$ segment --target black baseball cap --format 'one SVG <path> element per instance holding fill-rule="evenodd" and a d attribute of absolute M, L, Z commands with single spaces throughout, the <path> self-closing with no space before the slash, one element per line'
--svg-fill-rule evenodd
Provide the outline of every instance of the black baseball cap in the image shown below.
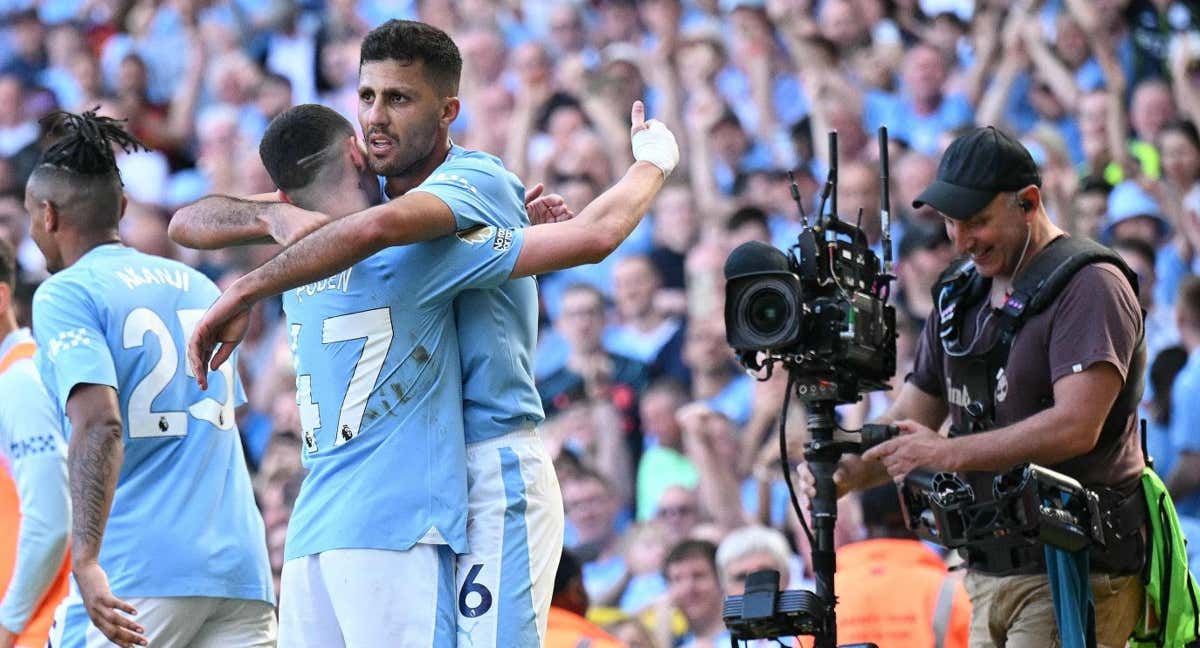
<path fill-rule="evenodd" d="M 974 129 L 954 140 L 942 155 L 935 180 L 912 203 L 915 209 L 927 204 L 943 214 L 958 220 L 966 220 L 983 209 L 1001 192 L 1018 190 L 1032 184 L 1041 187 L 1041 179 L 1037 166 L 1028 150 L 1016 140 L 995 127 L 990 126 Z"/>

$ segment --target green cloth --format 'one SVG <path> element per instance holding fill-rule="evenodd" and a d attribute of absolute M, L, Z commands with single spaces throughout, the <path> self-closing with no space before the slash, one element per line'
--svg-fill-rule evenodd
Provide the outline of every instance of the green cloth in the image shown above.
<path fill-rule="evenodd" d="M 1161 172 L 1161 161 L 1159 153 L 1152 144 L 1139 140 L 1132 140 L 1129 146 L 1130 153 L 1138 162 L 1143 173 L 1150 178 L 1159 179 Z M 1110 184 L 1115 185 L 1120 183 L 1124 178 L 1124 173 L 1120 165 L 1116 162 L 1111 162 L 1102 170 L 1103 177 Z"/>
<path fill-rule="evenodd" d="M 1148 509 L 1150 526 L 1150 538 L 1148 574 L 1146 589 L 1149 607 L 1158 623 L 1151 627 L 1152 620 L 1146 614 L 1136 628 L 1130 645 L 1136 648 L 1185 646 L 1200 637 L 1200 590 L 1189 571 L 1185 542 L 1172 500 L 1160 477 L 1147 467 L 1143 472 L 1142 481 Z"/>
<path fill-rule="evenodd" d="M 699 481 L 699 474 L 694 464 L 686 456 L 671 448 L 658 446 L 644 452 L 638 467 L 636 500 L 637 520 L 644 521 L 654 517 L 659 499 L 670 486 L 678 485 L 690 489 L 696 488 Z"/>

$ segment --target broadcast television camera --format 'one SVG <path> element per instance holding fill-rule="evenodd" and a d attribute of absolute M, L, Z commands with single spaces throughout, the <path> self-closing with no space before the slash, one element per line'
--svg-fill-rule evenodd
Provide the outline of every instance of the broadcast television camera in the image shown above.
<path fill-rule="evenodd" d="M 858 401 L 864 392 L 887 389 L 896 365 L 895 309 L 887 304 L 892 280 L 888 199 L 888 153 L 886 128 L 880 128 L 882 264 L 859 224 L 851 224 L 837 218 L 837 136 L 829 133 L 830 168 L 814 224 L 810 227 L 795 183 L 791 191 L 800 213 L 802 230 L 787 253 L 757 241 L 743 244 L 731 253 L 725 263 L 727 340 L 746 369 L 769 377 L 778 363 L 789 372 L 779 438 L 792 503 L 813 546 L 814 592 L 796 590 L 778 591 L 778 573 L 758 571 L 747 579 L 746 594 L 727 598 L 722 613 L 734 647 L 739 640 L 813 635 L 815 648 L 836 647 L 833 532 L 836 521 L 836 489 L 831 478 L 842 453 L 860 453 L 898 433 L 891 426 L 864 426 L 861 430 L 845 431 L 836 424 L 834 405 Z M 784 435 L 788 405 L 793 394 L 807 404 L 809 441 L 805 446 L 805 459 L 816 480 L 812 509 L 814 533 L 810 531 L 791 482 Z M 826 203 L 832 199 L 832 208 L 826 217 Z"/>
<path fill-rule="evenodd" d="M 757 370 L 779 361 L 791 371 L 799 371 L 798 394 L 805 401 L 828 400 L 840 403 L 856 402 L 863 391 L 883 390 L 895 371 L 895 309 L 887 304 L 887 286 L 892 277 L 881 270 L 878 256 L 870 249 L 861 228 L 833 218 L 803 230 L 787 254 L 764 243 L 750 242 L 738 247 L 729 256 L 724 268 L 727 280 L 725 313 L 728 341 L 746 367 Z"/>

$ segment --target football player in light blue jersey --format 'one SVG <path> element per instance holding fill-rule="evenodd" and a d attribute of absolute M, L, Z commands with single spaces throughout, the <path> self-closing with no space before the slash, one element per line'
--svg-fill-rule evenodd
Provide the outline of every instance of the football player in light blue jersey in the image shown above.
<path fill-rule="evenodd" d="M 294 539 L 300 535 L 294 514 L 283 581 L 280 641 L 282 645 L 373 645 L 391 635 L 379 623 L 381 609 L 404 609 L 439 598 L 430 588 L 437 580 L 415 581 L 408 576 L 416 568 L 395 551 L 395 556 L 358 550 L 326 550 L 314 556 L 292 557 Z M 470 627 L 473 645 L 531 645 L 541 642 L 531 597 L 540 592 L 529 575 L 515 585 L 502 579 L 506 524 L 528 520 L 529 510 L 520 515 L 521 500 L 509 500 L 514 473 L 528 489 L 525 501 L 554 503 L 562 511 L 556 484 L 528 478 L 529 458 L 518 455 L 522 439 L 533 438 L 530 450 L 540 450 L 540 440 L 520 431 L 508 433 L 507 446 L 496 446 L 495 455 L 519 463 L 507 476 L 498 461 L 492 469 L 499 492 L 485 488 L 488 470 L 471 461 L 471 453 L 487 455 L 488 441 L 467 445 L 470 486 L 470 558 L 494 548 L 498 583 L 468 578 L 491 575 L 480 568 L 461 570 L 458 578 L 468 583 L 460 589 L 457 602 L 451 596 L 449 613 L 465 618 L 496 623 Z M 498 256 L 516 257 L 509 276 L 520 277 L 560 268 L 581 258 L 600 259 L 634 228 L 666 176 L 657 166 L 641 161 L 617 184 L 573 221 L 528 229 L 478 228 L 435 240 L 437 260 L 420 266 L 424 282 L 437 285 L 448 270 L 468 268 Z M 265 166 L 290 201 L 306 207 L 324 206 L 336 218 L 370 200 L 376 186 L 348 124 L 329 108 L 305 104 L 288 110 L 273 121 L 260 147 Z M 193 211 L 178 213 L 171 230 L 183 244 L 231 245 L 272 235 L 284 242 L 294 236 L 289 225 L 262 220 L 206 222 Z M 339 294 L 356 281 L 361 263 L 346 272 L 284 292 L 284 304 L 291 321 L 331 291 Z M 544 549 L 561 545 L 562 526 L 531 523 L 528 529 L 551 528 L 554 532 L 518 549 L 544 561 Z M 343 525 L 331 523 L 337 509 L 324 506 L 310 523 L 328 525 L 320 532 L 348 536 Z M 316 351 L 313 345 L 299 341 L 293 345 L 302 367 Z M 321 164 L 339 164 L 345 168 L 336 172 L 308 168 L 294 160 L 322 160 Z M 653 130 L 670 152 L 677 150 L 669 133 L 659 123 Z M 529 573 L 528 560 L 517 569 L 509 569 L 508 577 Z M 298 392 L 303 410 L 310 387 L 302 383 Z M 320 429 L 311 441 L 319 450 L 326 442 Z M 346 500 L 361 507 L 361 497 L 347 493 Z M 473 607 L 484 613 L 470 618 L 462 611 Z M 457 466 L 433 465 L 431 469 L 444 473 Z M 447 611 L 416 608 L 431 617 Z M 299 380 L 316 380 L 301 368 Z M 326 420 L 325 408 L 315 409 L 321 420 Z M 524 593 L 524 605 L 519 607 L 520 598 L 509 592 Z M 362 457 L 345 455 L 347 461 L 360 462 Z M 303 626 L 303 637 L 290 630 Z M 408 291 L 418 294 L 423 289 L 409 286 Z M 517 186 L 508 195 L 520 195 Z"/>
<path fill-rule="evenodd" d="M 523 232 L 512 228 L 527 224 L 523 209 L 497 207 L 496 195 L 521 196 L 521 184 L 492 156 L 451 146 L 446 133 L 457 111 L 457 68 L 453 68 L 454 89 L 437 87 L 448 74 L 439 64 L 445 54 L 458 53 L 444 33 L 419 23 L 393 21 L 372 32 L 364 42 L 360 89 L 360 121 L 369 143 L 367 162 L 372 170 L 389 176 L 389 194 L 403 195 L 384 206 L 359 213 L 346 220 L 373 227 L 344 240 L 350 230 L 339 222 L 318 230 L 316 244 L 306 240 L 278 258 L 238 283 L 230 294 L 234 312 L 213 308 L 214 329 L 198 334 L 193 361 L 208 357 L 218 337 L 232 343 L 239 334 L 216 329 L 246 303 L 338 270 L 386 246 L 407 243 L 459 230 L 454 245 L 483 258 L 498 251 L 520 252 L 510 275 L 517 278 L 601 259 L 629 234 L 678 158 L 678 150 L 665 126 L 643 124 L 640 101 L 635 108 L 635 140 L 642 145 L 640 158 L 620 184 L 585 210 L 592 217 Z M 540 646 L 562 535 L 562 504 L 550 461 L 533 429 L 543 416 L 533 384 L 530 353 L 536 333 L 536 287 L 531 279 L 517 279 L 496 290 L 464 292 L 455 302 L 464 372 L 462 415 L 466 419 L 471 554 L 459 557 L 457 609 L 460 641 L 479 646 Z M 207 224 L 242 222 L 233 229 L 250 238 L 284 230 L 277 221 L 316 222 L 324 217 L 241 202 L 228 205 L 243 218 L 205 218 L 195 210 L 177 213 L 172 232 L 203 230 Z M 433 151 L 424 154 L 421 141 L 432 141 Z M 332 216 L 355 211 L 340 204 Z M 286 613 L 281 636 L 289 642 Z M 220 364 L 226 343 L 212 363 Z M 267 169 L 277 166 L 263 153 Z M 195 238 L 213 242 L 211 232 Z"/>
<path fill-rule="evenodd" d="M 92 624 L 88 628 L 63 627 L 67 641 L 84 639 L 86 645 L 223 646 L 273 646 L 275 641 L 274 597 L 263 523 L 254 501 L 233 409 L 245 399 L 232 365 L 217 372 L 207 390 L 198 389 L 184 357 L 184 340 L 219 293 L 213 282 L 184 265 L 122 246 L 116 229 L 125 201 L 111 147 L 134 148 L 140 146 L 116 121 L 88 114 L 55 113 L 48 123 L 56 139 L 26 185 L 25 206 L 32 218 L 31 235 L 55 273 L 35 293 L 33 314 L 39 369 L 69 430 L 68 467 L 72 509 L 71 551 L 73 586 L 65 606 L 84 606 Z"/>
<path fill-rule="evenodd" d="M 281 642 L 287 645 L 327 646 L 341 638 L 347 645 L 449 646 L 455 644 L 454 555 L 467 552 L 467 487 L 459 339 L 451 306 L 454 296 L 469 288 L 494 288 L 508 279 L 520 246 L 521 231 L 490 229 L 408 246 L 388 247 L 330 277 L 284 292 L 283 301 L 297 367 L 297 394 L 308 474 L 302 485 L 288 529 L 282 587 Z M 326 212 L 360 211 L 379 201 L 378 184 L 357 147 L 353 125 L 329 108 L 309 104 L 290 110 L 271 122 L 259 150 L 274 181 L 293 202 Z M 494 164 L 482 176 L 476 210 L 524 212 L 522 186 L 504 180 Z M 310 624 L 312 618 L 337 618 L 335 624 Z"/>

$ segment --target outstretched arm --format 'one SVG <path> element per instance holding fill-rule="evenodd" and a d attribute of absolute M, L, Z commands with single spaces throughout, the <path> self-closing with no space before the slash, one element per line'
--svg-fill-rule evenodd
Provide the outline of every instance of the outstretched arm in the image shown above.
<path fill-rule="evenodd" d="M 168 227 L 168 235 L 175 243 L 194 249 L 218 249 L 233 246 L 274 242 L 288 247 L 330 220 L 322 214 L 305 210 L 280 201 L 281 195 L 277 193 L 267 193 L 241 198 L 223 195 L 208 196 L 181 208 L 175 212 Z M 560 194 L 543 195 L 545 186 L 539 183 L 527 191 L 525 199 L 527 212 L 532 225 L 570 220 L 574 215 Z"/>
<path fill-rule="evenodd" d="M 664 183 L 663 173 L 649 162 L 635 162 L 618 182 L 590 203 L 575 219 L 560 223 L 533 226 L 525 231 L 525 242 L 513 267 L 512 278 L 542 274 L 575 266 L 600 262 L 615 250 L 634 230 Z"/>
<path fill-rule="evenodd" d="M 966 437 L 943 438 L 922 423 L 901 420 L 896 423 L 904 435 L 872 448 L 862 456 L 864 462 L 880 460 L 897 483 L 918 466 L 955 471 L 1003 471 L 1023 462 L 1053 465 L 1089 452 L 1097 443 L 1103 423 L 1122 386 L 1123 378 L 1115 366 L 1107 362 L 1099 362 L 1080 372 L 1065 376 L 1053 384 L 1055 405 L 1014 424 Z M 1078 405 L 1085 402 L 1095 404 L 1089 408 Z"/>
<path fill-rule="evenodd" d="M 197 327 L 188 346 L 189 361 L 196 370 L 198 384 L 207 389 L 207 366 L 220 367 L 245 334 L 250 306 L 262 298 L 326 277 L 350 266 L 387 247 L 423 241 L 455 232 L 455 216 L 444 201 L 428 192 L 415 191 L 383 204 L 329 223 L 297 242 L 262 266 L 238 280 L 215 302 Z M 624 179 L 621 192 L 596 201 L 588 216 L 552 226 L 561 229 L 562 242 L 552 230 L 534 234 L 533 255 L 513 272 L 516 277 L 577 265 L 597 256 L 602 258 L 628 236 L 646 210 L 661 184 L 678 161 L 678 149 L 673 136 L 661 123 L 644 121 L 644 108 L 640 101 L 634 104 L 633 146 L 636 163 Z M 545 225 L 529 228 L 528 233 L 551 227 Z M 601 238 L 599 243 L 587 239 Z"/>
<path fill-rule="evenodd" d="M 654 120 L 646 123 L 643 104 L 638 100 L 631 108 L 633 153 L 636 160 L 617 184 L 607 190 L 586 207 L 575 219 L 566 222 L 532 227 L 526 230 L 524 244 L 514 266 L 512 277 L 533 275 L 589 263 L 597 263 L 613 252 L 635 229 L 678 160 L 678 146 L 671 132 L 662 124 Z"/>
<path fill-rule="evenodd" d="M 183 207 L 174 213 L 168 227 L 168 236 L 176 243 L 194 249 L 217 249 L 231 246 L 275 242 L 288 245 L 326 221 L 321 215 L 306 211 L 280 201 L 277 193 L 266 193 L 242 198 L 224 195 L 211 195 Z"/>

